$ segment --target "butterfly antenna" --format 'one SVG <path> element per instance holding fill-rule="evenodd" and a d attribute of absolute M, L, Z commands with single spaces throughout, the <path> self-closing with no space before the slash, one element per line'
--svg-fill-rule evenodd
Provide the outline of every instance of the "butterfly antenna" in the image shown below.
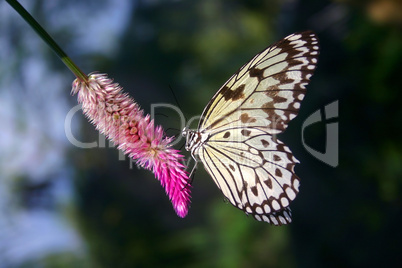
<path fill-rule="evenodd" d="M 155 113 L 155 117 L 158 116 L 162 115 L 163 116 L 167 118 L 168 116 L 162 113 Z"/>
<path fill-rule="evenodd" d="M 185 143 L 183 143 L 180 147 L 179 149 L 182 150 L 185 145 Z"/>
<path fill-rule="evenodd" d="M 169 88 L 177 105 L 179 107 L 180 111 L 183 111 L 182 107 L 181 107 L 179 102 L 171 86 L 169 84 Z M 186 117 L 184 116 L 186 121 L 188 121 Z"/>
<path fill-rule="evenodd" d="M 178 133 L 179 134 L 177 134 L 172 135 L 176 138 L 175 139 L 180 135 L 180 130 L 176 128 L 167 128 L 165 132 L 166 133 L 169 131 L 174 131 Z"/>

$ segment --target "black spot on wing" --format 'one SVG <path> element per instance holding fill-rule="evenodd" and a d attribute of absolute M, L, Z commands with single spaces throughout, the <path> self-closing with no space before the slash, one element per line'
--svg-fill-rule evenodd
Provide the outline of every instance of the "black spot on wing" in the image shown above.
<path fill-rule="evenodd" d="M 255 196 L 258 196 L 258 191 L 256 186 L 254 186 L 250 188 L 252 192 Z"/>
<path fill-rule="evenodd" d="M 260 81 L 264 79 L 264 78 L 263 74 L 264 70 L 259 69 L 255 67 L 252 67 L 249 71 L 250 78 L 251 77 L 258 77 L 256 78 Z"/>
<path fill-rule="evenodd" d="M 257 121 L 254 117 L 250 117 L 247 113 L 242 113 L 240 117 L 241 122 L 245 124 L 249 123 L 253 123 Z"/>
<path fill-rule="evenodd" d="M 233 165 L 229 164 L 230 169 L 233 171 L 235 171 L 235 167 Z"/>
<path fill-rule="evenodd" d="M 222 89 L 221 93 L 225 101 L 231 100 L 234 101 L 244 98 L 244 91 L 245 85 L 243 84 L 233 90 L 230 88 L 226 86 L 223 88 Z"/>
<path fill-rule="evenodd" d="M 281 173 L 280 169 L 276 168 L 275 173 L 276 176 L 278 177 L 282 177 L 282 171 Z"/>
<path fill-rule="evenodd" d="M 242 135 L 245 136 L 249 136 L 251 133 L 251 131 L 244 129 L 242 129 L 241 132 Z"/>
<path fill-rule="evenodd" d="M 271 188 L 272 190 L 272 181 L 269 177 L 268 179 L 264 180 L 264 182 L 270 190 Z"/>
<path fill-rule="evenodd" d="M 265 148 L 269 146 L 269 142 L 267 140 L 263 139 L 261 139 L 261 142 L 262 144 Z"/>

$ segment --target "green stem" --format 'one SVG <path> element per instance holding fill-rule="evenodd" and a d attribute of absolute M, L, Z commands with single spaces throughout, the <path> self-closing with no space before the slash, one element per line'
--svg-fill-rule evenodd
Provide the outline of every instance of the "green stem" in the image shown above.
<path fill-rule="evenodd" d="M 53 50 L 63 62 L 73 73 L 76 77 L 83 81 L 87 81 L 88 79 L 87 75 L 82 72 L 78 67 L 67 55 L 60 47 L 44 29 L 40 25 L 24 8 L 17 0 L 6 0 L 22 17 Z"/>

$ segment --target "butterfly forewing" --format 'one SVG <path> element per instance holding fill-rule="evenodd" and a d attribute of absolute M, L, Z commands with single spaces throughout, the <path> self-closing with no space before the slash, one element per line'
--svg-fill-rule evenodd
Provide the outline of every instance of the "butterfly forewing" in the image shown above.
<path fill-rule="evenodd" d="M 203 113 L 199 127 L 199 131 L 214 129 L 231 124 L 238 124 L 268 128 L 273 134 L 282 132 L 286 129 L 288 122 L 296 116 L 306 91 L 305 87 L 314 71 L 318 55 L 318 40 L 313 32 L 303 32 L 294 34 L 269 47 L 257 55 L 226 82 L 210 101 Z"/>
<path fill-rule="evenodd" d="M 189 140 L 187 144 L 195 159 L 200 159 L 216 184 L 229 201 L 235 206 L 260 221 L 265 221 L 275 225 L 287 224 L 291 222 L 290 202 L 295 198 L 299 188 L 299 179 L 294 172 L 294 166 L 298 162 L 289 149 L 273 135 L 283 132 L 289 123 L 297 114 L 302 100 L 306 92 L 306 86 L 316 66 L 319 48 L 318 40 L 313 32 L 307 31 L 290 35 L 258 54 L 229 79 L 214 96 L 205 108 L 197 131 L 191 134 L 198 139 Z"/>

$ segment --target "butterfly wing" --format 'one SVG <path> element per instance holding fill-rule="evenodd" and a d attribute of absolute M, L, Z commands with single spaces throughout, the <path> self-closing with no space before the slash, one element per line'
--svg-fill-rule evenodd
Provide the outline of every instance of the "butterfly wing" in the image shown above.
<path fill-rule="evenodd" d="M 286 129 L 288 122 L 296 116 L 306 91 L 306 86 L 315 69 L 319 52 L 318 40 L 314 32 L 308 31 L 290 35 L 256 55 L 253 59 L 239 69 L 221 88 L 213 97 L 204 110 L 198 129 L 201 133 L 213 129 L 225 128 L 229 124 L 237 124 L 267 128 L 271 134 L 281 133 Z"/>
<path fill-rule="evenodd" d="M 287 147 L 278 140 L 274 140 L 269 132 L 260 128 L 248 127 L 235 127 L 226 130 L 213 133 L 199 151 L 199 156 L 206 169 L 222 192 L 232 204 L 246 213 L 254 216 L 257 220 L 264 221 L 277 225 L 291 223 L 289 204 L 297 196 L 299 185 L 299 179 L 293 171 L 294 165 L 298 162 Z"/>
<path fill-rule="evenodd" d="M 291 215 L 288 205 L 296 196 L 299 186 L 299 179 L 294 172 L 294 165 L 298 162 L 289 149 L 281 142 L 273 136 L 284 131 L 289 121 L 297 115 L 300 105 L 306 91 L 306 86 L 315 69 L 319 52 L 318 40 L 313 32 L 309 31 L 290 35 L 258 54 L 227 81 L 211 100 L 204 110 L 198 129 L 201 136 L 208 137 L 197 149 L 198 154 L 206 169 L 222 192 L 231 203 L 248 214 L 252 214 L 257 220 L 264 221 L 277 225 L 284 224 L 291 222 Z"/>

